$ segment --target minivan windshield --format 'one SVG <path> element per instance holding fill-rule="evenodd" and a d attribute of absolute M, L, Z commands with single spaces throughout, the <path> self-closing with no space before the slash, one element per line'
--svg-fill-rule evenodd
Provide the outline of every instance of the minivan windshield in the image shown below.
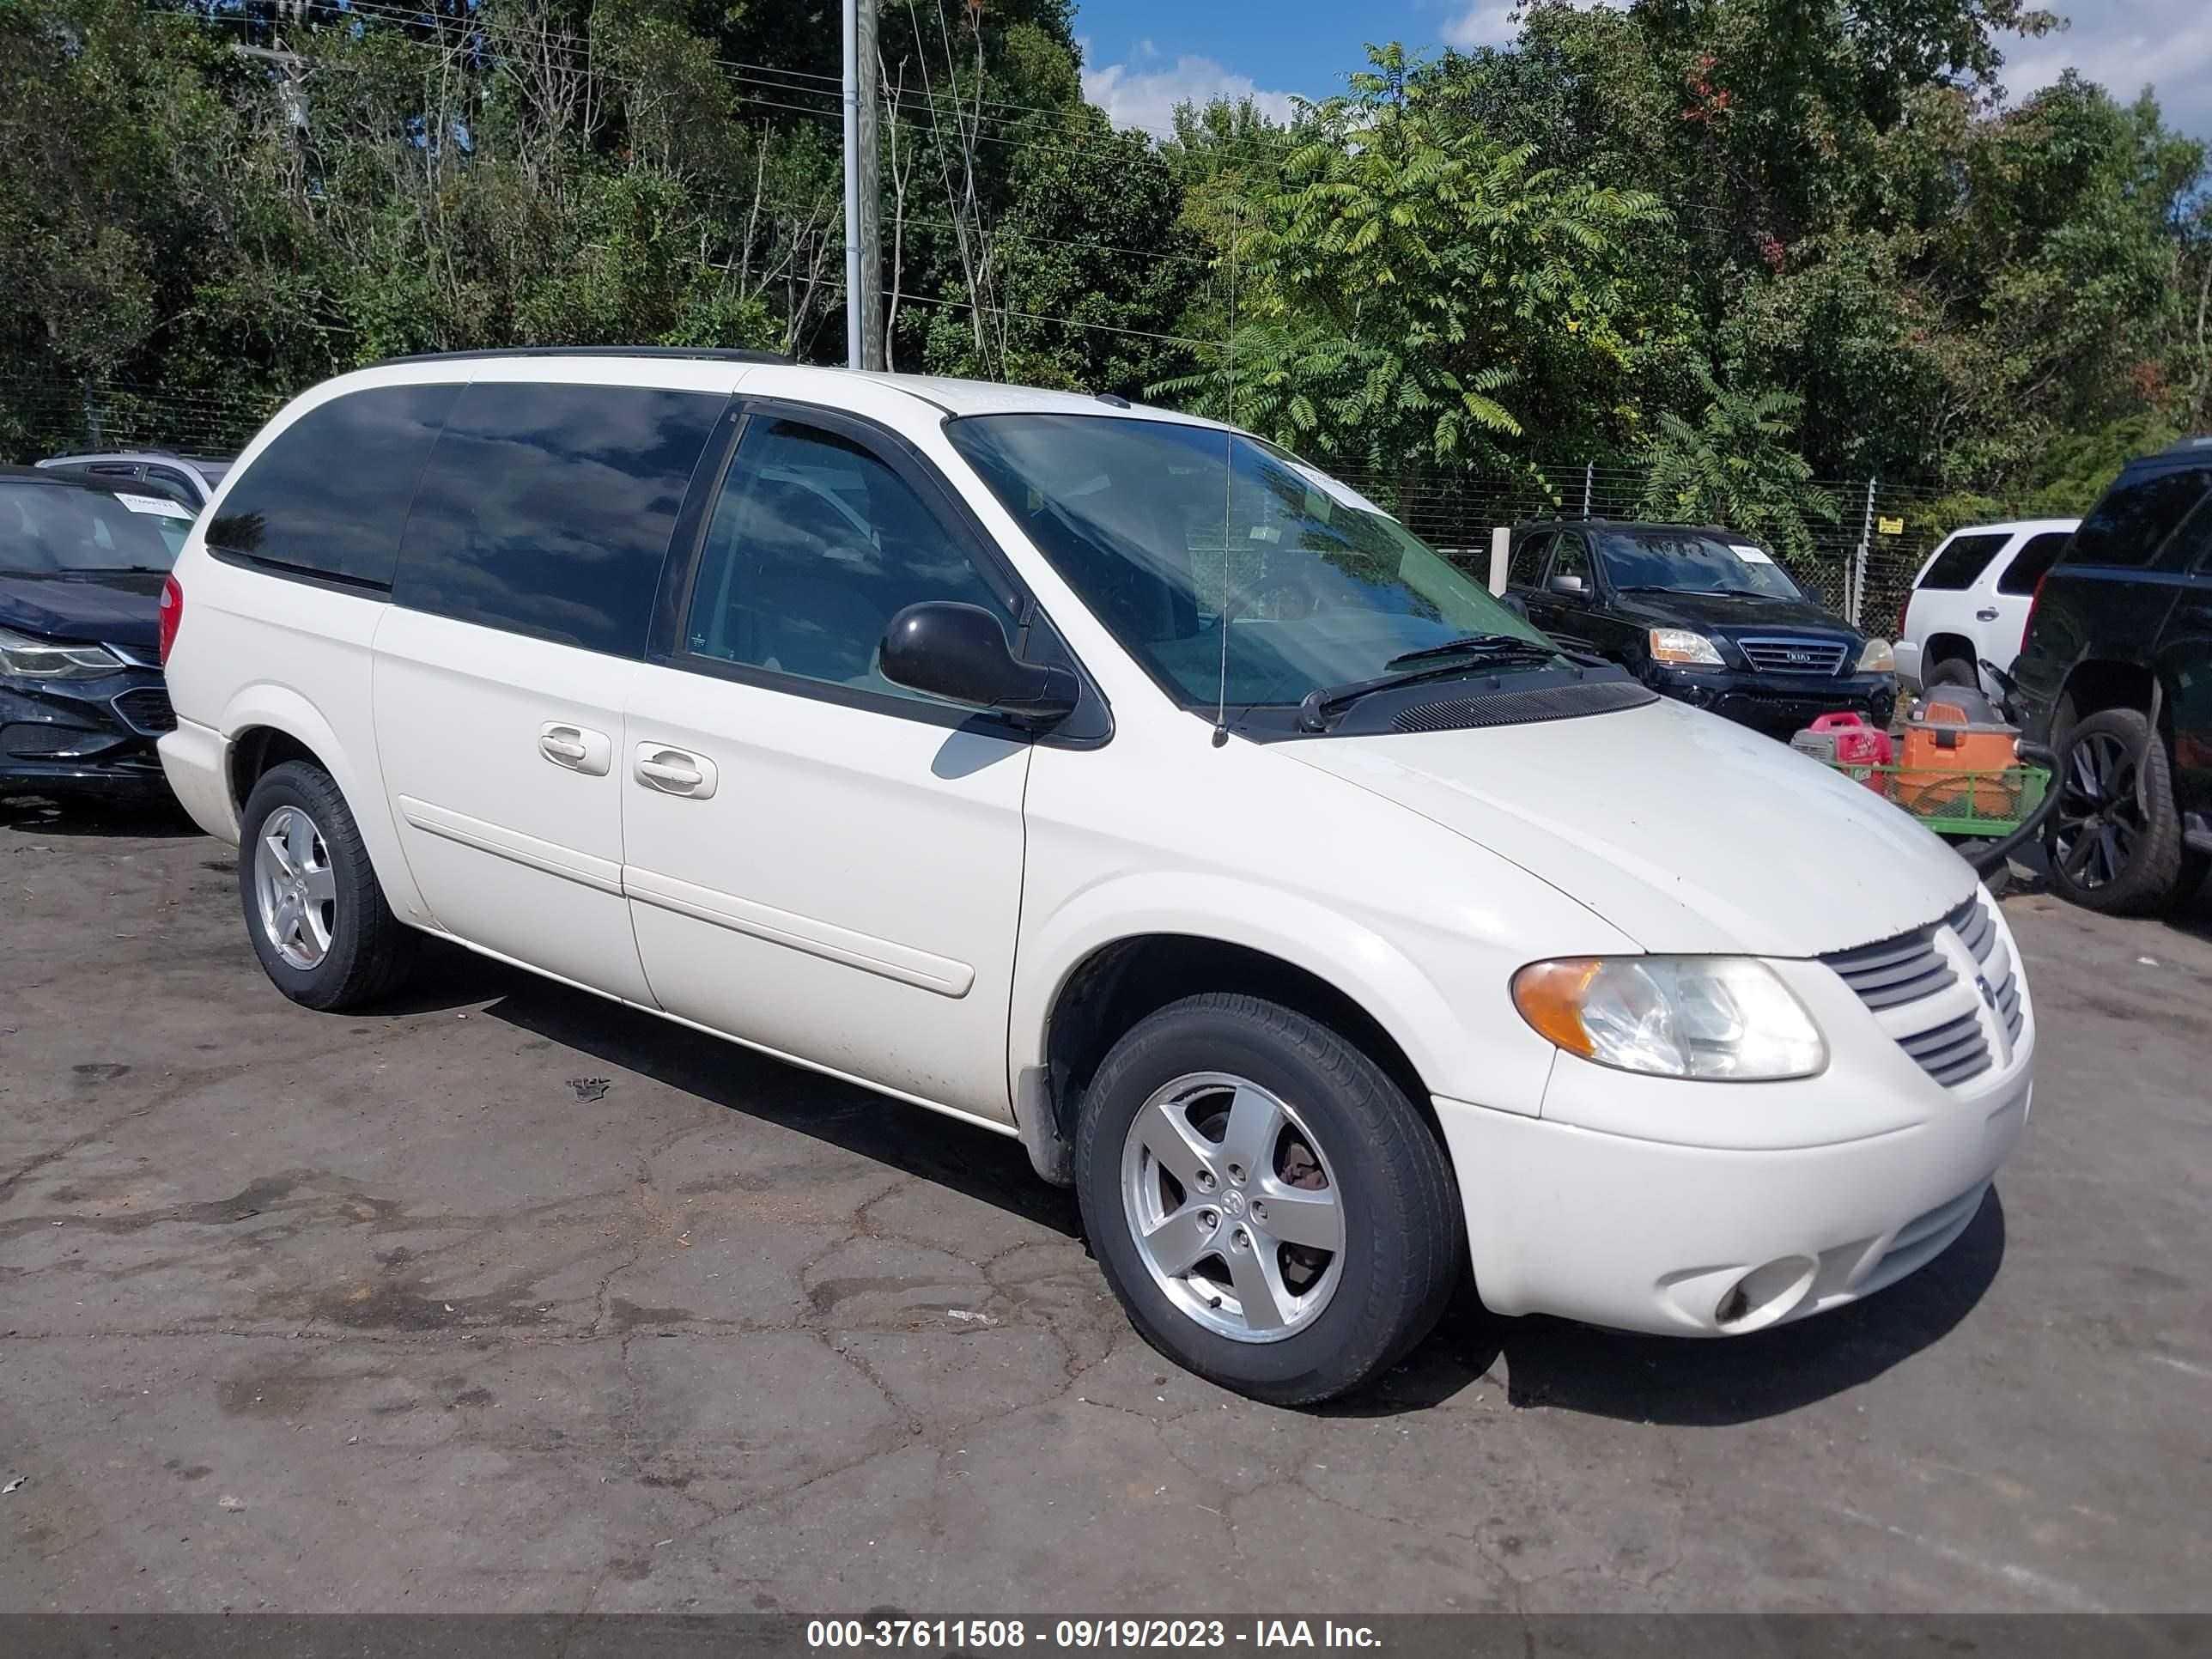
<path fill-rule="evenodd" d="M 191 517 L 177 515 L 168 501 L 149 496 L 143 510 L 103 491 L 64 485 L 27 483 L 0 485 L 0 574 L 65 575 L 119 572 L 167 572 L 173 566 L 191 526 Z"/>
<path fill-rule="evenodd" d="M 1726 538 L 1692 530 L 1601 532 L 1596 538 L 1607 574 L 1614 588 L 1688 592 L 1736 593 L 1794 600 L 1803 599 L 1802 592 L 1764 550 L 1747 539 Z"/>
<path fill-rule="evenodd" d="M 1433 648 L 1480 636 L 1504 636 L 1516 664 L 1543 663 L 1551 643 L 1461 571 L 1350 488 L 1269 445 L 1216 428 L 1110 415 L 1006 414 L 957 418 L 946 427 L 951 441 L 1103 624 L 1184 706 L 1211 708 L 1223 691 L 1231 707 L 1296 705 L 1312 692 L 1449 665 L 1451 654 Z"/>

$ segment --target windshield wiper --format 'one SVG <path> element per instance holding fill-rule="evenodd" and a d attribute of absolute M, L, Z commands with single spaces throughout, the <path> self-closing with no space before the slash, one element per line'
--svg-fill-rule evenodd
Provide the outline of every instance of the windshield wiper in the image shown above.
<path fill-rule="evenodd" d="M 1312 732 L 1326 731 L 1328 715 L 1374 692 L 1437 680 L 1467 678 L 1486 665 L 1508 661 L 1547 662 L 1571 653 L 1547 649 L 1516 639 L 1514 650 L 1491 653 L 1473 659 L 1409 669 L 1401 672 L 1338 685 L 1314 688 L 1301 701 L 1297 713 L 1298 729 Z"/>
<path fill-rule="evenodd" d="M 1388 659 L 1385 667 L 1395 668 L 1455 656 L 1477 656 L 1490 660 L 1549 660 L 1556 653 L 1553 648 L 1515 635 L 1494 632 L 1469 635 L 1402 653 Z"/>

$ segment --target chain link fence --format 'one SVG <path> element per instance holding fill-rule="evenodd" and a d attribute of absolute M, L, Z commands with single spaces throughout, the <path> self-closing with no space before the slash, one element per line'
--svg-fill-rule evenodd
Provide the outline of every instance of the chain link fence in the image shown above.
<path fill-rule="evenodd" d="M 242 447 L 286 399 L 282 393 L 159 388 L 46 379 L 0 381 L 0 452 L 19 463 L 76 450 L 155 448 L 187 453 L 231 453 Z M 1873 634 L 1890 635 L 1918 568 L 1939 541 L 1963 520 L 1943 491 L 1861 478 L 1822 482 L 1838 508 L 1834 520 L 1814 523 L 1812 547 L 1784 556 L 1793 574 L 1828 608 Z M 1492 528 L 1539 519 L 1638 519 L 1650 479 L 1644 468 L 1590 462 L 1553 464 L 1518 476 L 1424 475 L 1409 479 L 1347 472 L 1346 481 L 1388 508 L 1431 544 L 1452 552 L 1486 577 Z"/>
<path fill-rule="evenodd" d="M 1942 539 L 1964 522 L 1954 496 L 1943 490 L 1863 477 L 1818 483 L 1838 506 L 1833 521 L 1813 521 L 1810 548 L 1784 552 L 1782 562 L 1824 605 L 1872 634 L 1891 637 L 1918 568 Z M 1492 529 L 1536 520 L 1595 519 L 1640 520 L 1650 477 L 1644 468 L 1583 462 L 1539 466 L 1534 476 L 1462 475 L 1403 479 L 1350 473 L 1346 480 L 1395 514 L 1422 539 L 1466 561 L 1486 577 Z"/>

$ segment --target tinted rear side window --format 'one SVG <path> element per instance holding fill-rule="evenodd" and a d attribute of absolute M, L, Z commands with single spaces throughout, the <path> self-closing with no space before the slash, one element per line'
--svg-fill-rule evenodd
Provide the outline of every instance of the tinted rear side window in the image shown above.
<path fill-rule="evenodd" d="M 2075 533 L 2064 561 L 2068 564 L 2139 566 L 2149 563 L 2172 531 L 2212 487 L 2212 469 L 2191 467 L 2119 482 L 2100 502 Z"/>
<path fill-rule="evenodd" d="M 611 654 L 641 657 L 664 558 L 692 473 L 727 399 L 720 395 L 624 386 L 480 382 L 467 387 L 439 439 L 416 492 L 392 597 L 410 608 Z"/>
<path fill-rule="evenodd" d="M 1955 537 L 1939 552 L 1918 585 L 1922 590 L 1960 590 L 1972 586 L 1999 550 L 2011 539 L 2008 532 Z"/>
<path fill-rule="evenodd" d="M 210 546 L 374 590 L 390 588 L 401 530 L 422 465 L 461 387 L 447 384 L 374 387 L 342 396 L 319 405 L 279 434 L 240 479 L 208 527 Z"/>
<path fill-rule="evenodd" d="M 1540 532 L 1526 536 L 1514 550 L 1509 561 L 1508 584 L 1534 587 L 1541 577 L 1545 560 L 1549 552 L 1552 538 L 1550 532 Z"/>
<path fill-rule="evenodd" d="M 2073 532 L 2047 532 L 2031 538 L 2014 558 L 1997 582 L 1998 592 L 2010 595 L 2032 595 L 2038 583 L 2063 552 Z"/>

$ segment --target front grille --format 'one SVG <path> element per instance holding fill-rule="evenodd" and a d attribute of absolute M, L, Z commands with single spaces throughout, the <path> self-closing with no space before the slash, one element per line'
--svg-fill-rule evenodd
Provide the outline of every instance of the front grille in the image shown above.
<path fill-rule="evenodd" d="M 143 736 L 158 736 L 175 729 L 176 719 L 167 695 L 162 688 L 146 686 L 123 692 L 112 699 L 112 707 L 120 719 L 133 731 Z"/>
<path fill-rule="evenodd" d="M 1814 639 L 1766 638 L 1741 637 L 1735 641 L 1754 670 L 1762 672 L 1832 676 L 1840 671 L 1849 647 L 1843 642 Z"/>
<path fill-rule="evenodd" d="M 1878 1018 L 1907 1054 L 1944 1087 L 1955 1087 L 1986 1073 L 1997 1062 L 1979 1009 L 1985 1001 L 2012 1044 L 2017 1042 L 2026 1024 L 2021 990 L 2012 951 L 1993 909 L 1977 894 L 1933 924 L 1886 940 L 1821 957 Z M 1962 988 L 1960 973 L 1937 941 L 1947 930 L 1973 963 L 1973 983 Z"/>
<path fill-rule="evenodd" d="M 1393 720 L 1393 731 L 1401 733 L 1440 732 L 1494 726 L 1526 724 L 1623 710 L 1658 701 L 1657 693 L 1632 680 L 1602 680 L 1462 696 L 1401 709 Z"/>

